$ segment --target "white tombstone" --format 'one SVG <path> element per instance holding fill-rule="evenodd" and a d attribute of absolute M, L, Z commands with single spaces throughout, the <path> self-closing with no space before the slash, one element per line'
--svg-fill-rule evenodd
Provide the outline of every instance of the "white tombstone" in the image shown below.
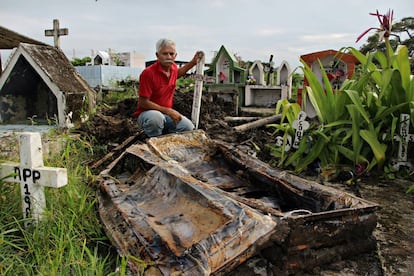
<path fill-rule="evenodd" d="M 6 163 L 0 164 L 0 178 L 5 178 L 3 181 L 15 183 L 19 182 L 21 191 L 22 200 L 23 218 L 33 218 L 37 222 L 41 220 L 43 211 L 46 206 L 44 187 L 48 187 L 59 188 L 67 184 L 67 172 L 65 168 L 59 168 L 45 167 L 43 161 L 43 155 L 42 150 L 41 137 L 39 133 L 29 132 L 24 132 L 19 134 L 20 155 L 20 163 Z M 31 222 L 25 222 L 26 228 Z"/>
<path fill-rule="evenodd" d="M 399 169 L 400 166 L 405 166 L 410 167 L 412 170 L 414 166 L 409 162 L 407 162 L 408 158 L 408 146 L 409 142 L 414 142 L 414 134 L 409 134 L 410 120 L 410 115 L 408 114 L 401 114 L 400 117 L 400 131 L 399 136 L 395 136 L 394 139 L 395 140 L 399 142 L 398 155 L 397 159 L 393 166 L 394 168 Z"/>
<path fill-rule="evenodd" d="M 253 77 L 256 81 L 254 84 L 255 85 L 265 85 L 264 75 L 264 67 L 262 63 L 258 60 L 255 60 L 249 69 L 249 75 Z"/>

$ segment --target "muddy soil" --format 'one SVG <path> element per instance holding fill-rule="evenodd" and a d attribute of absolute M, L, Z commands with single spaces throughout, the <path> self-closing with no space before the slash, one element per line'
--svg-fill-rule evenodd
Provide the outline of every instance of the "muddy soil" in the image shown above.
<path fill-rule="evenodd" d="M 350 187 L 344 184 L 331 182 L 325 184 L 352 193 L 379 204 L 381 208 L 378 212 L 378 223 L 374 235 L 377 241 L 377 247 L 375 251 L 361 254 L 344 260 L 338 259 L 329 264 L 302 272 L 297 275 L 414 275 L 414 195 L 405 193 L 407 187 L 414 183 L 409 181 L 385 181 L 369 177 L 359 181 L 356 187 Z M 199 128 L 205 130 L 209 137 L 222 140 L 236 145 L 265 162 L 272 164 L 272 158 L 267 145 L 275 143 L 271 128 L 262 127 L 244 132 L 236 132 L 232 126 L 224 120 L 224 116 L 235 116 L 233 104 L 219 98 L 212 103 L 203 98 L 201 108 Z M 136 107 L 136 99 L 130 99 L 121 102 L 109 108 L 103 108 L 92 118 L 78 129 L 79 133 L 93 138 L 96 143 L 106 145 L 108 150 L 121 144 L 129 137 L 136 135 L 138 140 L 144 142 L 147 137 L 142 132 L 132 117 Z M 281 275 L 276 271 L 264 259 L 257 256 L 235 270 L 234 275 Z M 174 108 L 191 119 L 192 93 L 183 93 L 177 90 L 176 94 Z M 301 175 L 304 177 L 318 179 L 316 175 Z M 100 156 L 96 156 L 97 161 L 106 153 L 102 151 Z M 239 117 L 246 114 L 238 114 Z"/>

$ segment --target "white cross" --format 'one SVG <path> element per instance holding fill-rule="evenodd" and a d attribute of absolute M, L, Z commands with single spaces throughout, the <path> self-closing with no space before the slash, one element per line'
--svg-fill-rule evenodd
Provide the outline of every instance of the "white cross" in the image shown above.
<path fill-rule="evenodd" d="M 19 182 L 21 191 L 22 201 L 23 217 L 28 218 L 32 217 L 37 222 L 41 220 L 43 211 L 46 206 L 44 191 L 44 187 L 48 187 L 59 188 L 67 184 L 67 170 L 63 168 L 44 167 L 42 150 L 41 137 L 39 133 L 27 132 L 19 133 L 20 157 L 20 163 L 6 163 L 0 164 L 0 178 L 5 178 L 4 181 L 16 183 Z M 26 228 L 30 223 L 25 223 Z"/>
<path fill-rule="evenodd" d="M 299 146 L 301 139 L 302 141 L 304 131 L 308 129 L 310 125 L 309 122 L 305 121 L 307 115 L 304 111 L 300 111 L 298 114 L 298 119 L 294 121 L 293 120 L 292 126 L 295 130 L 296 129 L 294 140 L 292 147 L 297 149 Z"/>
<path fill-rule="evenodd" d="M 400 166 L 407 166 L 414 170 L 413 165 L 409 162 L 407 162 L 408 152 L 408 143 L 410 142 L 414 142 L 414 134 L 409 134 L 410 120 L 410 115 L 408 114 L 401 114 L 400 117 L 400 135 L 394 137 L 394 140 L 399 141 L 398 155 L 398 159 L 394 165 L 393 166 L 398 169 L 399 169 Z"/>

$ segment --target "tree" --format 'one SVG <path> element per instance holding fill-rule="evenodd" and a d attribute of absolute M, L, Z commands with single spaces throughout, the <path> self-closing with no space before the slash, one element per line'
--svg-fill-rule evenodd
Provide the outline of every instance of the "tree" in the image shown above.
<path fill-rule="evenodd" d="M 79 58 L 74 58 L 71 62 L 73 66 L 84 66 L 87 64 L 85 63 L 91 62 L 91 58 L 89 57 L 85 57 L 81 59 Z"/>

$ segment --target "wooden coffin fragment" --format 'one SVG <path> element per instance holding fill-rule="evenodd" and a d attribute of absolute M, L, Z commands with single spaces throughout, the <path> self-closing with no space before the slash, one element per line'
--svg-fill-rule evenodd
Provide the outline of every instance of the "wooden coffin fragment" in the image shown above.
<path fill-rule="evenodd" d="M 223 275 L 254 255 L 259 253 L 283 271 L 291 273 L 371 250 L 376 246 L 371 234 L 376 226 L 376 211 L 378 205 L 354 196 L 296 176 L 270 166 L 242 152 L 235 147 L 223 142 L 209 139 L 202 130 L 169 135 L 148 139 L 146 144 L 132 145 L 116 160 L 109 165 L 100 175 L 99 212 L 109 237 L 122 255 L 135 257 L 142 260 L 162 275 Z M 139 265 L 130 258 L 130 268 L 138 271 Z"/>

